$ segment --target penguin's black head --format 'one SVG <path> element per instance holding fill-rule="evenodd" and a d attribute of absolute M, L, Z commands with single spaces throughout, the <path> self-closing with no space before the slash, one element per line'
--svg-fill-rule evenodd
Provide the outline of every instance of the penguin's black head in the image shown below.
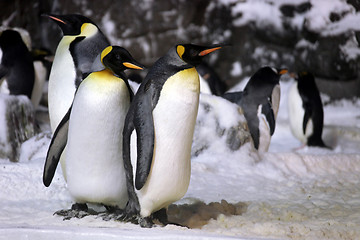
<path fill-rule="evenodd" d="M 97 27 L 95 23 L 87 17 L 77 14 L 61 15 L 57 15 L 51 14 L 49 15 L 45 15 L 47 16 L 57 23 L 58 25 L 62 30 L 64 35 L 73 35 L 75 36 L 80 34 L 83 26 L 85 23 L 91 24 Z"/>
<path fill-rule="evenodd" d="M 303 71 L 302 72 L 298 72 L 296 77 L 295 78 L 296 81 L 309 84 L 309 85 L 311 84 L 315 85 L 315 78 L 313 74 L 309 72 Z"/>
<path fill-rule="evenodd" d="M 140 69 L 140 70 L 144 69 L 144 66 L 136 61 L 130 54 L 127 50 L 121 47 L 117 46 L 109 46 L 102 51 L 101 56 L 101 61 L 106 68 L 110 70 L 115 74 L 122 77 L 123 73 L 122 72 L 127 69 Z"/>
<path fill-rule="evenodd" d="M 312 73 L 305 71 L 301 71 L 303 72 L 298 72 L 297 76 L 296 77 L 295 76 L 296 80 L 303 79 L 310 79 L 315 77 L 311 74 Z"/>
<path fill-rule="evenodd" d="M 261 68 L 254 74 L 252 78 L 263 79 L 267 79 L 265 80 L 276 84 L 278 83 L 281 76 L 282 75 L 288 72 L 288 70 L 286 69 L 275 68 L 267 66 Z"/>
<path fill-rule="evenodd" d="M 196 66 L 201 63 L 203 57 L 210 53 L 222 48 L 222 46 L 220 45 L 206 46 L 202 46 L 191 44 L 180 44 L 176 46 L 176 51 L 178 55 L 182 60 L 191 65 Z"/>
<path fill-rule="evenodd" d="M 4 50 L 9 48 L 10 47 L 21 44 L 21 45 L 25 45 L 25 43 L 23 43 L 23 41 L 19 32 L 12 30 L 6 30 L 2 32 L 0 36 L 0 47 Z"/>

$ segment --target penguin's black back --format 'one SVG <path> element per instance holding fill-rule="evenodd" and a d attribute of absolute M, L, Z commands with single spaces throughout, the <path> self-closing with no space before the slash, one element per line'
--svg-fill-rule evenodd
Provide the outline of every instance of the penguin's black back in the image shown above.
<path fill-rule="evenodd" d="M 313 124 L 313 133 L 308 139 L 307 144 L 310 146 L 320 146 L 324 147 L 325 146 L 321 138 L 323 129 L 323 119 L 324 115 L 323 111 L 323 107 L 319 91 L 316 85 L 314 76 L 310 73 L 299 73 L 298 82 L 298 88 L 299 94 L 302 100 L 303 106 L 305 113 L 304 121 L 312 120 Z M 306 123 L 303 124 L 306 125 Z"/>
<path fill-rule="evenodd" d="M 17 31 L 11 30 L 5 30 L 0 37 L 0 48 L 2 49 L 3 55 L 1 61 L 1 69 L 2 69 L 0 78 L 6 76 L 8 87 L 11 95 L 25 95 L 31 98 L 32 88 L 33 90 L 34 80 L 35 76 L 32 56 L 22 39 L 20 35 Z"/>
<path fill-rule="evenodd" d="M 93 64 L 97 57 L 100 57 L 101 51 L 110 45 L 110 44 L 106 37 L 101 33 L 100 29 L 98 29 L 99 33 L 91 38 L 85 40 L 85 37 L 77 37 L 70 45 L 69 49 L 73 58 L 75 65 L 76 69 L 78 70 L 77 74 L 76 85 L 77 88 L 82 79 L 82 74 L 96 70 L 100 69 L 93 69 Z"/>
<path fill-rule="evenodd" d="M 250 133 L 253 139 L 255 148 L 258 149 L 259 145 L 260 132 L 259 129 L 259 120 L 257 114 L 259 105 L 262 105 L 262 112 L 266 117 L 267 120 L 270 127 L 270 135 L 272 135 L 275 129 L 275 116 L 273 110 L 270 105 L 273 89 L 278 83 L 279 85 L 280 75 L 275 72 L 271 67 L 263 67 L 258 70 L 250 79 L 241 95 L 240 104 L 244 111 L 244 115 L 247 121 L 249 127 Z"/>
<path fill-rule="evenodd" d="M 219 96 L 220 96 L 225 93 L 226 89 L 227 91 L 227 87 L 226 85 L 221 79 L 218 75 L 206 62 L 201 62 L 196 68 L 198 72 L 209 85 L 210 89 L 212 94 Z"/>
<path fill-rule="evenodd" d="M 244 90 L 244 92 L 246 92 L 256 98 L 262 99 L 260 98 L 262 98 L 271 96 L 273 89 L 275 85 L 279 84 L 279 82 L 280 76 L 273 71 L 270 67 L 265 67 L 260 69 L 251 77 Z M 256 94 L 252 93 L 256 92 Z"/>

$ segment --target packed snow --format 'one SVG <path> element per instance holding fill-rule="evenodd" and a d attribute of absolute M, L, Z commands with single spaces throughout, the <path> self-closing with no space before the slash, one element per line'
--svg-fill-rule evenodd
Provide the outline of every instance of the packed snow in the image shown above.
<path fill-rule="evenodd" d="M 360 235 L 360 148 L 360 99 L 330 102 L 327 96 L 323 95 L 325 117 L 324 142 L 332 146 L 332 150 L 308 147 L 300 148 L 300 142 L 292 136 L 288 125 L 287 106 L 287 92 L 293 80 L 281 82 L 282 90 L 280 108 L 275 133 L 268 153 L 260 154 L 253 151 L 250 143 L 246 143 L 238 151 L 231 151 L 226 144 L 226 139 L 213 133 L 217 127 L 215 122 L 206 125 L 209 147 L 198 155 L 192 157 L 192 172 L 190 185 L 185 197 L 169 208 L 170 219 L 190 222 L 197 228 L 189 229 L 172 225 L 143 230 L 139 225 L 111 220 L 106 222 L 96 215 L 64 221 L 60 216 L 52 216 L 55 211 L 71 207 L 72 201 L 59 168 L 49 189 L 42 185 L 42 173 L 44 160 L 51 135 L 49 131 L 45 131 L 25 142 L 22 146 L 20 160 L 17 164 L 4 159 L 0 159 L 0 204 L 2 208 L 0 219 L 0 239 L 86 239 L 114 239 L 120 237 L 124 239 L 152 239 L 156 238 L 171 239 L 225 239 L 234 237 L 238 239 L 277 239 L 318 238 L 353 239 Z M 216 97 L 205 94 L 201 96 L 202 101 L 213 101 L 223 104 L 216 108 L 216 116 L 221 116 L 219 124 L 225 127 L 238 119 L 237 105 L 225 101 Z M 242 90 L 245 81 L 230 91 Z M 231 214 L 219 205 L 235 209 Z M 186 216 L 178 217 L 180 213 L 186 211 Z"/>

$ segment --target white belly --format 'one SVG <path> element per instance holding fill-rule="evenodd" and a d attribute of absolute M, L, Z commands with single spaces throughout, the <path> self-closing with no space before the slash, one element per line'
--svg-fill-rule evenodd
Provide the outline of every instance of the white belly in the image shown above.
<path fill-rule="evenodd" d="M 39 61 L 36 61 L 32 64 L 34 65 L 35 75 L 35 79 L 32 93 L 31 97 L 31 101 L 35 109 L 37 108 L 41 100 L 42 94 L 47 72 L 46 69 L 43 64 Z"/>
<path fill-rule="evenodd" d="M 74 62 L 71 56 L 69 49 L 69 44 L 74 37 L 64 36 L 60 42 L 57 49 L 51 70 L 49 78 L 48 91 L 48 103 L 50 122 L 52 132 L 54 132 L 56 128 L 68 110 L 72 103 L 75 91 L 75 82 L 76 72 Z"/>
<path fill-rule="evenodd" d="M 167 81 L 163 87 L 159 101 L 153 112 L 154 125 L 155 131 L 155 146 L 151 171 L 143 188 L 137 192 L 141 208 L 140 215 L 143 217 L 148 216 L 152 213 L 178 200 L 184 196 L 189 186 L 191 169 L 191 147 L 199 101 L 199 82 L 198 75 L 191 74 L 187 84 L 183 79 L 179 79 L 175 76 Z"/>
<path fill-rule="evenodd" d="M 261 152 L 267 152 L 270 144 L 271 138 L 270 131 L 270 127 L 268 123 L 267 122 L 266 117 L 265 115 L 261 113 L 262 109 L 262 105 L 259 105 L 257 115 L 259 122 L 259 144 L 258 151 Z"/>
<path fill-rule="evenodd" d="M 277 116 L 279 108 L 280 103 L 281 89 L 279 84 L 277 84 L 274 88 L 272 92 L 272 97 L 271 95 L 272 100 L 271 103 L 272 101 L 272 106 L 274 114 L 275 120 L 277 119 Z"/>
<path fill-rule="evenodd" d="M 124 167 L 122 157 L 122 133 L 126 114 L 129 107 L 129 94 L 124 82 L 119 79 L 121 81 L 107 85 L 101 85 L 90 82 L 85 82 L 81 84 L 77 93 L 70 118 L 68 139 L 66 155 L 66 167 L 68 188 L 75 201 L 79 203 L 89 202 L 96 203 L 102 203 L 108 205 L 116 205 L 123 208 L 128 200 Z"/>
<path fill-rule="evenodd" d="M 298 139 L 303 143 L 306 143 L 306 137 L 304 133 L 303 132 L 303 120 L 305 112 L 302 106 L 302 100 L 298 92 L 297 87 L 298 85 L 296 81 L 291 87 L 289 91 L 288 98 L 288 110 L 289 122 L 291 130 L 294 136 Z"/>

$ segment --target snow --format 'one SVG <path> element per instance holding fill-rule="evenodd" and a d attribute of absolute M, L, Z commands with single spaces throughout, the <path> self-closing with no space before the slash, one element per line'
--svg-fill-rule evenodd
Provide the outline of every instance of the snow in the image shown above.
<path fill-rule="evenodd" d="M 18 164 L 5 159 L 0 159 L 0 204 L 1 208 L 0 223 L 0 239 L 98 239 L 268 239 L 355 239 L 360 237 L 360 99 L 344 99 L 333 102 L 329 101 L 329 97 L 322 95 L 324 105 L 324 142 L 333 148 L 331 150 L 312 147 L 298 148 L 302 145 L 291 133 L 288 122 L 287 101 L 287 93 L 294 80 L 281 81 L 281 99 L 276 127 L 268 153 L 261 154 L 254 152 L 250 143 L 246 143 L 238 151 L 231 151 L 226 144 L 226 138 L 215 133 L 219 128 L 213 118 L 217 118 L 221 127 L 230 127 L 243 118 L 238 112 L 237 106 L 222 99 L 204 94 L 200 96 L 202 102 L 215 104 L 210 118 L 194 130 L 201 136 L 193 146 L 206 141 L 207 148 L 197 154 L 192 154 L 192 174 L 189 188 L 184 198 L 174 204 L 183 212 L 186 206 L 195 206 L 198 202 L 206 204 L 225 200 L 232 206 L 242 205 L 242 210 L 237 214 L 230 215 L 221 212 L 211 219 L 197 219 L 204 222 L 201 229 L 189 229 L 172 225 L 143 229 L 137 225 L 110 220 L 106 221 L 96 216 L 91 216 L 63 221 L 61 217 L 52 215 L 56 210 L 69 208 L 73 202 L 68 192 L 59 167 L 49 189 L 42 185 L 42 175 L 44 162 L 51 135 L 48 125 L 43 132 L 23 143 Z M 354 9 L 341 0 L 311 0 L 313 7 L 309 12 L 294 15 L 291 25 L 296 29 L 302 28 L 305 18 L 309 28 L 326 36 L 343 33 L 352 30 L 359 30 L 358 22 L 359 14 L 349 14 L 337 22 L 329 22 L 329 12 L 342 13 L 352 13 Z M 290 4 L 288 0 L 256 0 L 250 1 L 220 0 L 223 5 L 233 5 L 232 13 L 235 18 L 234 25 L 240 26 L 253 22 L 259 26 L 274 27 L 278 30 L 282 30 L 282 15 L 278 7 L 285 3 Z M 106 13 L 102 22 L 103 28 L 113 42 L 126 46 L 128 40 L 113 39 L 114 24 Z M 359 55 L 355 42 L 348 41 L 342 49 L 351 60 Z M 247 67 L 235 62 L 231 69 L 234 76 L 241 73 Z M 229 91 L 241 91 L 247 82 L 247 77 Z M 194 208 L 189 217 L 198 217 L 206 210 Z M 296 47 L 317 46 L 301 39 Z M 149 51 L 150 47 L 145 38 L 140 41 L 140 46 Z M 205 119 L 205 111 L 200 107 L 198 119 Z M 306 0 L 292 0 L 291 4 L 298 5 Z M 264 50 L 258 48 L 258 56 Z M 133 89 L 137 88 L 137 84 L 132 84 Z"/>
<path fill-rule="evenodd" d="M 325 117 L 324 142 L 333 144 L 333 150 L 307 147 L 294 151 L 301 143 L 291 135 L 287 118 L 287 92 L 294 80 L 280 82 L 282 89 L 280 107 L 275 133 L 268 153 L 260 154 L 253 151 L 250 143 L 246 143 L 237 151 L 231 151 L 226 145 L 226 141 L 214 134 L 215 122 L 207 121 L 206 126 L 198 127 L 206 137 L 209 147 L 198 155 L 192 157 L 192 174 L 189 188 L 184 198 L 176 203 L 180 209 L 185 204 L 219 202 L 224 199 L 231 204 L 241 203 L 246 207 L 241 215 L 231 215 L 219 214 L 200 229 L 188 229 L 172 225 L 150 229 L 141 229 L 138 225 L 113 221 L 103 221 L 100 217 L 88 216 L 82 219 L 72 219 L 64 222 L 61 217 L 53 216 L 53 212 L 70 207 L 72 202 L 59 168 L 50 187 L 46 189 L 42 183 L 42 173 L 45 156 L 50 139 L 50 132 L 44 132 L 26 141 L 22 147 L 20 161 L 14 164 L 6 159 L 0 159 L 0 204 L 2 211 L 0 218 L 0 239 L 62 239 L 70 237 L 74 239 L 114 239 L 120 236 L 124 239 L 190 239 L 195 237 L 199 239 L 225 239 L 234 237 L 244 239 L 261 239 L 334 238 L 350 239 L 360 235 L 360 187 L 359 183 L 360 161 L 360 99 L 342 100 L 326 104 L 324 109 Z M 237 106 L 217 97 L 204 94 L 200 97 L 202 102 L 217 102 L 212 114 L 219 118 L 221 126 L 228 127 L 238 120 Z M 244 81 L 231 91 L 242 89 L 246 82 Z M 204 113 L 199 110 L 199 119 Z"/>
<path fill-rule="evenodd" d="M 236 76 L 240 76 L 242 73 L 243 72 L 241 64 L 239 61 L 237 61 L 233 63 L 232 68 L 230 74 L 235 77 Z"/>
<path fill-rule="evenodd" d="M 352 30 L 359 30 L 359 26 L 357 23 L 359 19 L 359 15 L 352 6 L 348 4 L 343 0 L 334 0 L 330 1 L 326 0 L 298 0 L 294 1 L 280 0 L 255 0 L 251 1 L 240 1 L 236 3 L 229 1 L 224 1 L 223 4 L 233 4 L 232 14 L 235 18 L 234 22 L 235 26 L 244 26 L 250 22 L 255 23 L 258 28 L 265 29 L 270 26 L 279 31 L 283 31 L 283 23 L 285 19 L 279 8 L 284 5 L 290 5 L 297 6 L 301 4 L 309 2 L 312 6 L 309 11 L 302 13 L 295 13 L 294 17 L 289 20 L 292 28 L 300 30 L 303 26 L 305 24 L 308 30 L 322 34 L 323 36 L 336 35 Z M 346 15 L 339 21 L 332 22 L 330 18 L 330 14 Z"/>

